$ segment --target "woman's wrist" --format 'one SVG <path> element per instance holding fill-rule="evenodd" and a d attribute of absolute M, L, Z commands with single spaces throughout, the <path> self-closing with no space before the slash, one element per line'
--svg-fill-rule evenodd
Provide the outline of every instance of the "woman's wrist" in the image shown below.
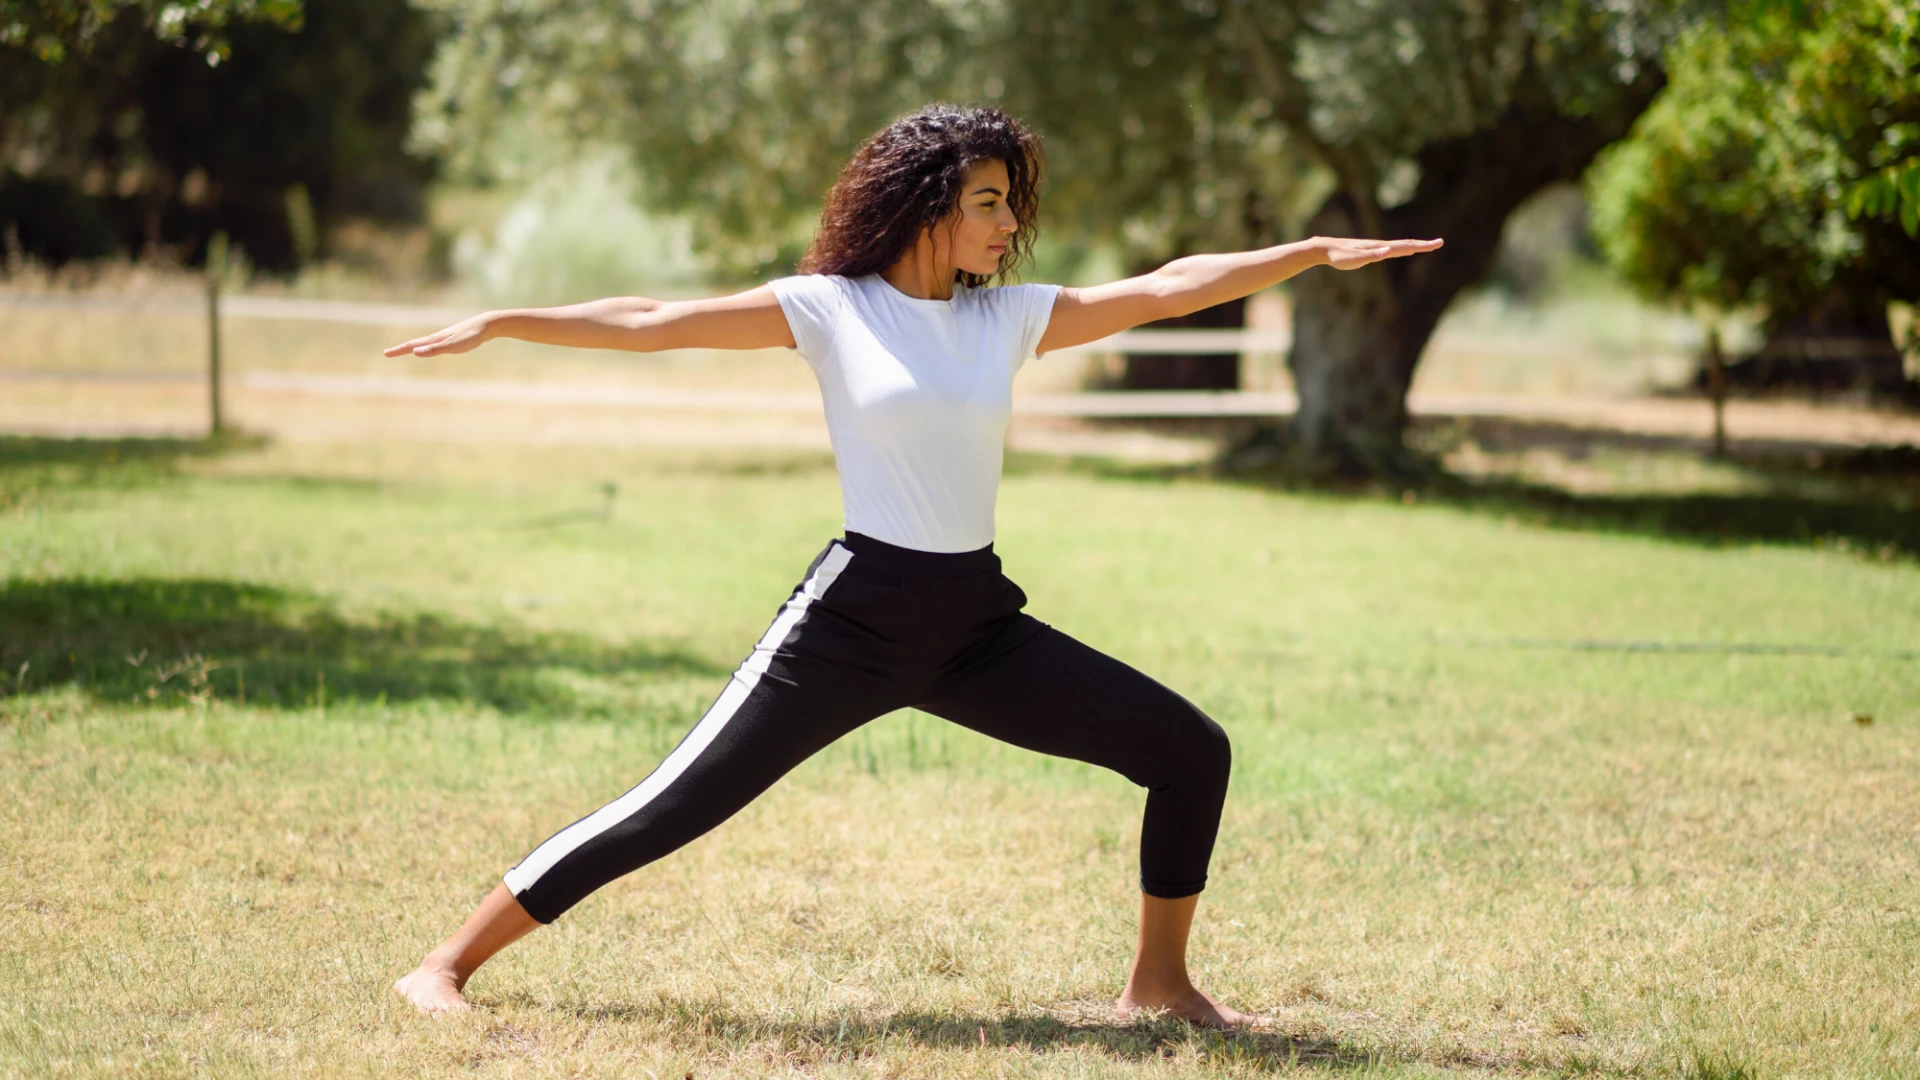
<path fill-rule="evenodd" d="M 1331 265 L 1330 253 L 1333 241 L 1328 237 L 1314 236 L 1300 242 L 1301 247 L 1310 260 L 1310 266 L 1322 266 Z"/>
<path fill-rule="evenodd" d="M 486 311 L 477 317 L 477 331 L 483 341 L 516 336 L 512 331 L 512 323 L 524 313 L 515 309 L 499 309 Z"/>

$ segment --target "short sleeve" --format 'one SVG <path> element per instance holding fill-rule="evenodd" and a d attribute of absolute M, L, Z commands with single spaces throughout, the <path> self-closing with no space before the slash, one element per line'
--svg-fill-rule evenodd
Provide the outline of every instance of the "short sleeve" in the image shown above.
<path fill-rule="evenodd" d="M 797 352 L 817 369 L 831 353 L 834 329 L 844 309 L 846 301 L 840 278 L 821 274 L 806 274 L 776 279 L 768 284 L 780 304 L 796 343 Z"/>
<path fill-rule="evenodd" d="M 1035 357 L 1037 348 L 1048 326 L 1060 286 L 1051 284 L 1024 284 L 997 288 L 993 291 L 1019 330 L 1019 341 L 1015 361 L 1016 369 Z"/>

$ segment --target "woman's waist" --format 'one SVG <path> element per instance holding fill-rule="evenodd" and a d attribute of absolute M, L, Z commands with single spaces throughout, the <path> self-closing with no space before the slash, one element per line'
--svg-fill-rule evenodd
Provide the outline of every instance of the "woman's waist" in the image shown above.
<path fill-rule="evenodd" d="M 991 543 L 976 549 L 956 552 L 922 550 L 893 543 L 851 529 L 837 542 L 853 556 L 848 569 L 857 566 L 912 576 L 942 578 L 965 578 L 999 574 L 1002 564 Z"/>

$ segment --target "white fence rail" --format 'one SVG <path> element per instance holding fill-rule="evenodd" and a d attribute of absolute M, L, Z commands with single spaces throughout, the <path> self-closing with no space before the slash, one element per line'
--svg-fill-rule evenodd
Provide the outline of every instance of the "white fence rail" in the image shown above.
<path fill-rule="evenodd" d="M 235 295 L 222 295 L 220 306 L 222 317 L 321 322 L 428 329 L 449 325 L 473 314 L 470 309 L 363 302 Z M 1058 351 L 1055 355 L 1107 352 L 1162 354 L 1285 352 L 1291 343 L 1287 332 L 1274 330 L 1180 329 L 1176 330 L 1129 330 L 1089 344 Z M 0 294 L 0 310 L 47 310 L 110 311 L 197 314 L 205 312 L 204 297 L 101 297 Z"/>
<path fill-rule="evenodd" d="M 352 376 L 302 373 L 250 372 L 237 375 L 234 380 L 242 389 L 327 396 L 548 405 L 618 407 L 707 411 L 818 413 L 821 407 L 817 392 L 768 393 L 657 388 L 585 383 Z M 1221 417 L 1274 415 L 1292 412 L 1298 403 L 1293 394 L 1282 392 L 1159 392 L 1153 391 L 1015 395 L 1012 408 L 1016 415 L 1070 417 Z"/>

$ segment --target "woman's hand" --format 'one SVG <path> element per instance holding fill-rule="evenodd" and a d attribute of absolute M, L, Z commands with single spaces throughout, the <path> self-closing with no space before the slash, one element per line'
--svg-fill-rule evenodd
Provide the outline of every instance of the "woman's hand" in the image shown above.
<path fill-rule="evenodd" d="M 1315 237 L 1308 242 L 1320 246 L 1327 265 L 1339 270 L 1351 270 L 1384 260 L 1433 251 L 1443 246 L 1444 240 L 1380 240 Z"/>
<path fill-rule="evenodd" d="M 384 356 L 393 357 L 406 353 L 421 357 L 456 354 L 470 351 L 491 338 L 489 330 L 492 313 L 484 313 L 469 318 L 439 331 L 384 349 Z"/>

